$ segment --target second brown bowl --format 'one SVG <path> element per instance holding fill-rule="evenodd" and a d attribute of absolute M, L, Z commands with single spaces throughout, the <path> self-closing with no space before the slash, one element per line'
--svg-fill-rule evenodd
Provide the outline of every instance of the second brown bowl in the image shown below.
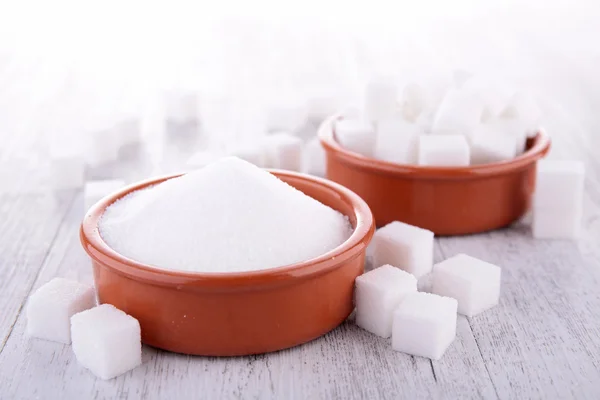
<path fill-rule="evenodd" d="M 326 154 L 326 177 L 347 187 L 363 198 L 371 208 L 379 227 L 396 220 L 431 230 L 437 235 L 456 235 L 478 233 L 507 226 L 524 215 L 529 208 L 534 187 L 536 164 L 550 150 L 550 140 L 544 132 L 540 132 L 534 139 L 528 141 L 528 148 L 525 153 L 511 160 L 492 164 L 461 167 L 430 167 L 396 164 L 363 156 L 345 149 L 335 140 L 334 123 L 339 117 L 335 116 L 326 120 L 319 129 L 319 137 Z"/>
<path fill-rule="evenodd" d="M 371 211 L 363 200 L 351 191 L 333 182 L 300 174 L 280 171 L 271 171 L 278 177 L 292 186 L 347 216 L 354 229 L 351 237 L 338 247 L 317 258 L 292 265 L 258 271 L 234 273 L 193 273 L 160 269 L 128 259 L 111 249 L 102 239 L 98 230 L 98 223 L 106 207 L 129 193 L 160 183 L 175 176 L 149 180 L 126 188 L 104 199 L 90 209 L 81 226 L 81 241 L 92 262 L 95 284 L 100 303 L 109 303 L 138 319 L 141 325 L 142 341 L 148 345 L 175 352 L 199 355 L 229 356 L 262 353 L 283 349 L 304 343 L 320 336 L 333 329 L 346 319 L 353 309 L 352 296 L 355 278 L 363 272 L 365 253 L 375 229 Z"/>

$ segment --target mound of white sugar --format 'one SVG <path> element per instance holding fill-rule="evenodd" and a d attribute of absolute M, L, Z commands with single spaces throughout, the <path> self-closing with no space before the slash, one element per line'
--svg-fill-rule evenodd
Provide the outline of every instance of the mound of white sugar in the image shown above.
<path fill-rule="evenodd" d="M 119 253 L 131 259 L 165 269 L 204 272 L 234 272 L 266 269 L 304 261 L 320 256 L 343 243 L 352 233 L 347 217 L 299 191 L 258 167 L 234 157 L 228 157 L 215 162 L 201 169 L 141 191 L 134 192 L 107 208 L 99 224 L 100 234 L 107 244 Z"/>

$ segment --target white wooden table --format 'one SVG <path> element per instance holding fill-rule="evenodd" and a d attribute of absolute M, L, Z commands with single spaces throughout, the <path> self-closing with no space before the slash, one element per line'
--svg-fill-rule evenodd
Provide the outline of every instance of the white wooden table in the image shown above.
<path fill-rule="evenodd" d="M 412 399 L 423 398 L 446 399 L 599 399 L 600 394 L 600 162 L 597 155 L 600 150 L 600 119 L 597 115 L 600 97 L 576 72 L 571 81 L 582 85 L 571 86 L 562 93 L 571 95 L 569 104 L 577 104 L 581 113 L 572 116 L 582 124 L 577 128 L 561 123 L 554 110 L 547 108 L 556 154 L 583 160 L 586 165 L 585 215 L 582 236 L 578 242 L 534 240 L 523 221 L 507 229 L 473 236 L 436 239 L 435 261 L 463 252 L 502 266 L 502 298 L 498 307 L 473 318 L 458 317 L 457 338 L 439 362 L 392 352 L 389 341 L 369 334 L 348 321 L 327 335 L 304 345 L 275 353 L 248 357 L 220 358 L 179 355 L 147 347 L 143 348 L 143 365 L 113 380 L 100 381 L 78 364 L 69 346 L 25 337 L 27 296 L 56 275 L 91 282 L 91 266 L 79 243 L 78 228 L 84 212 L 81 191 L 54 192 L 43 184 L 46 164 L 29 152 L 40 145 L 42 138 L 38 135 L 15 134 L 14 127 L 0 130 L 0 399 L 231 399 L 235 398 L 264 399 Z M 556 67 L 572 67 L 568 60 L 548 59 Z M 4 107 L 0 117 L 9 115 Z"/>

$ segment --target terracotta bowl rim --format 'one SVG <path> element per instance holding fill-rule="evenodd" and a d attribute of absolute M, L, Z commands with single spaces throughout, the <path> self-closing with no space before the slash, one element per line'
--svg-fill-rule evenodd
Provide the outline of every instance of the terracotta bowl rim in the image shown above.
<path fill-rule="evenodd" d="M 326 119 L 319 128 L 318 136 L 322 145 L 327 151 L 335 153 L 336 157 L 351 165 L 376 173 L 388 173 L 400 176 L 413 176 L 417 178 L 427 178 L 458 179 L 482 177 L 504 174 L 527 167 L 541 158 L 549 152 L 551 144 L 550 136 L 541 128 L 535 137 L 533 145 L 527 151 L 511 160 L 486 164 L 455 167 L 422 166 L 418 165 L 401 164 L 380 160 L 353 152 L 342 147 L 334 137 L 333 124 L 335 120 L 343 119 L 342 115 L 336 114 Z"/>
<path fill-rule="evenodd" d="M 114 271 L 134 279 L 162 285 L 182 287 L 187 286 L 213 288 L 229 288 L 283 284 L 320 275 L 342 266 L 365 251 L 375 230 L 374 218 L 368 205 L 361 197 L 343 186 L 329 180 L 295 172 L 272 169 L 266 169 L 277 177 L 297 179 L 314 183 L 336 192 L 344 203 L 351 204 L 356 220 L 356 224 L 350 237 L 339 246 L 318 257 L 298 263 L 256 271 L 223 273 L 219 272 L 193 272 L 163 269 L 125 257 L 108 246 L 99 233 L 98 223 L 106 208 L 114 202 L 130 193 L 183 175 L 180 173 L 156 177 L 132 184 L 105 197 L 88 210 L 81 224 L 80 231 L 80 238 L 83 248 L 94 261 Z"/>

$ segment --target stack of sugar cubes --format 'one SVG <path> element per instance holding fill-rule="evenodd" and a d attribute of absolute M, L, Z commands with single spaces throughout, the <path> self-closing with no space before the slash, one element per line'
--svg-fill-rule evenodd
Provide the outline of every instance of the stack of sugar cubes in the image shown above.
<path fill-rule="evenodd" d="M 509 160 L 525 152 L 526 138 L 535 136 L 538 132 L 541 112 L 530 93 L 510 90 L 498 83 L 482 77 L 459 74 L 450 85 L 441 90 L 438 85 L 425 86 L 410 82 L 401 92 L 393 79 L 384 77 L 374 78 L 366 85 L 364 111 L 361 117 L 337 119 L 334 127 L 335 135 L 341 146 L 361 155 L 399 164 L 452 167 L 485 164 Z"/>
<path fill-rule="evenodd" d="M 392 348 L 397 351 L 437 360 L 441 358 L 456 336 L 457 313 L 472 317 L 495 306 L 499 300 L 501 271 L 499 267 L 463 254 L 448 259 L 433 266 L 433 254 L 434 236 L 433 232 L 400 222 L 393 222 L 377 230 L 373 239 L 372 249 L 374 269 L 358 277 L 355 283 L 356 325 L 382 338 L 392 338 Z M 418 292 L 418 279 L 424 278 L 431 274 L 432 293 Z"/>
<path fill-rule="evenodd" d="M 97 376 L 103 379 L 111 379 L 141 365 L 141 337 L 140 326 L 137 320 L 109 304 L 96 305 L 95 291 L 92 286 L 61 278 L 55 278 L 39 288 L 29 299 L 27 307 L 27 336 L 34 337 L 66 344 L 72 343 L 72 348 L 78 362 Z"/>
<path fill-rule="evenodd" d="M 585 171 L 583 163 L 579 161 L 557 160 L 542 160 L 537 163 L 536 184 L 533 205 L 533 219 L 532 230 L 533 236 L 537 238 L 576 239 L 580 230 L 583 211 L 584 177 Z"/>

